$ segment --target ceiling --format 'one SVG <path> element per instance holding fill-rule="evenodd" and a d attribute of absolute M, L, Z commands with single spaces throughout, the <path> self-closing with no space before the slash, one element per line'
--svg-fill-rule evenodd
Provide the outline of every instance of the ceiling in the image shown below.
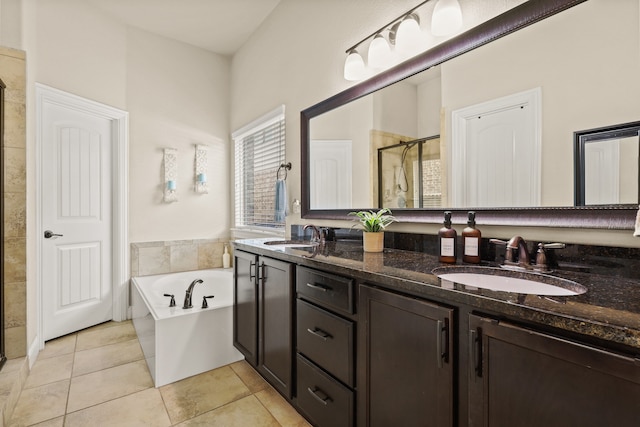
<path fill-rule="evenodd" d="M 233 55 L 249 38 L 278 4 L 281 0 L 87 0 L 117 20 L 131 26 L 223 55 Z"/>

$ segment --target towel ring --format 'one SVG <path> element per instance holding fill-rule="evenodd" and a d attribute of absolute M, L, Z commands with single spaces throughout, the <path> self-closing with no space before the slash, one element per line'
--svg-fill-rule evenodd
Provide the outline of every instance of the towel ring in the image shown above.
<path fill-rule="evenodd" d="M 286 180 L 287 179 L 288 171 L 291 170 L 292 164 L 291 166 L 291 162 L 289 162 L 285 164 L 284 163 L 280 165 L 277 171 L 276 175 L 276 179 L 279 180 L 280 178 L 280 172 L 283 168 L 284 170 L 284 178 L 282 179 Z"/>

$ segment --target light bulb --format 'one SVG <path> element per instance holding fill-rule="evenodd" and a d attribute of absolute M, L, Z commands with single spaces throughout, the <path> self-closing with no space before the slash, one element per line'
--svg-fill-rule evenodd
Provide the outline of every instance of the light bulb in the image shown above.
<path fill-rule="evenodd" d="M 396 48 L 398 52 L 404 55 L 414 54 L 421 48 L 422 34 L 417 15 L 411 14 L 404 18 L 404 19 L 400 24 L 397 30 L 396 37 Z"/>
<path fill-rule="evenodd" d="M 391 63 L 391 49 L 386 39 L 381 34 L 377 34 L 371 42 L 368 51 L 368 64 L 370 68 L 379 70 L 380 69 L 387 68 Z"/>
<path fill-rule="evenodd" d="M 462 25 L 462 12 L 459 4 L 457 0 L 439 0 L 434 9 L 432 20 L 431 32 L 435 36 L 444 36 L 452 34 L 459 30 Z"/>
<path fill-rule="evenodd" d="M 353 81 L 361 80 L 365 74 L 365 66 L 364 61 L 361 55 L 354 49 L 349 52 L 349 53 L 345 61 L 344 68 L 344 77 L 346 80 Z"/>

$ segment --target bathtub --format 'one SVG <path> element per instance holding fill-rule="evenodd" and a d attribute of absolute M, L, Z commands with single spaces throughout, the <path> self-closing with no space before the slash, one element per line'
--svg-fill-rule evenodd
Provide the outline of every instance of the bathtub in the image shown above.
<path fill-rule="evenodd" d="M 233 269 L 212 269 L 159 275 L 132 278 L 132 313 L 133 323 L 156 388 L 242 359 L 242 354 L 234 348 L 232 343 L 233 277 Z M 192 298 L 193 309 L 183 309 L 185 292 L 191 282 L 200 278 L 204 282 L 195 285 Z M 163 294 L 171 294 L 175 295 L 176 307 L 169 307 L 170 299 Z M 203 296 L 215 295 L 207 300 L 208 308 L 201 309 Z"/>

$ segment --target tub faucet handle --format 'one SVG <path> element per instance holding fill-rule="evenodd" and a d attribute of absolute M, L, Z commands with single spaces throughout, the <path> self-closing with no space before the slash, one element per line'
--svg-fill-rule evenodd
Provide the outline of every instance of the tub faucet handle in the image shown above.
<path fill-rule="evenodd" d="M 175 298 L 173 294 L 166 294 L 165 292 L 164 296 L 166 297 L 170 297 L 171 298 L 170 300 L 169 307 L 175 307 L 176 305 Z"/>
<path fill-rule="evenodd" d="M 214 298 L 214 295 L 209 295 L 211 296 L 203 296 L 202 309 L 208 308 L 208 306 L 207 299 L 212 298 Z"/>

